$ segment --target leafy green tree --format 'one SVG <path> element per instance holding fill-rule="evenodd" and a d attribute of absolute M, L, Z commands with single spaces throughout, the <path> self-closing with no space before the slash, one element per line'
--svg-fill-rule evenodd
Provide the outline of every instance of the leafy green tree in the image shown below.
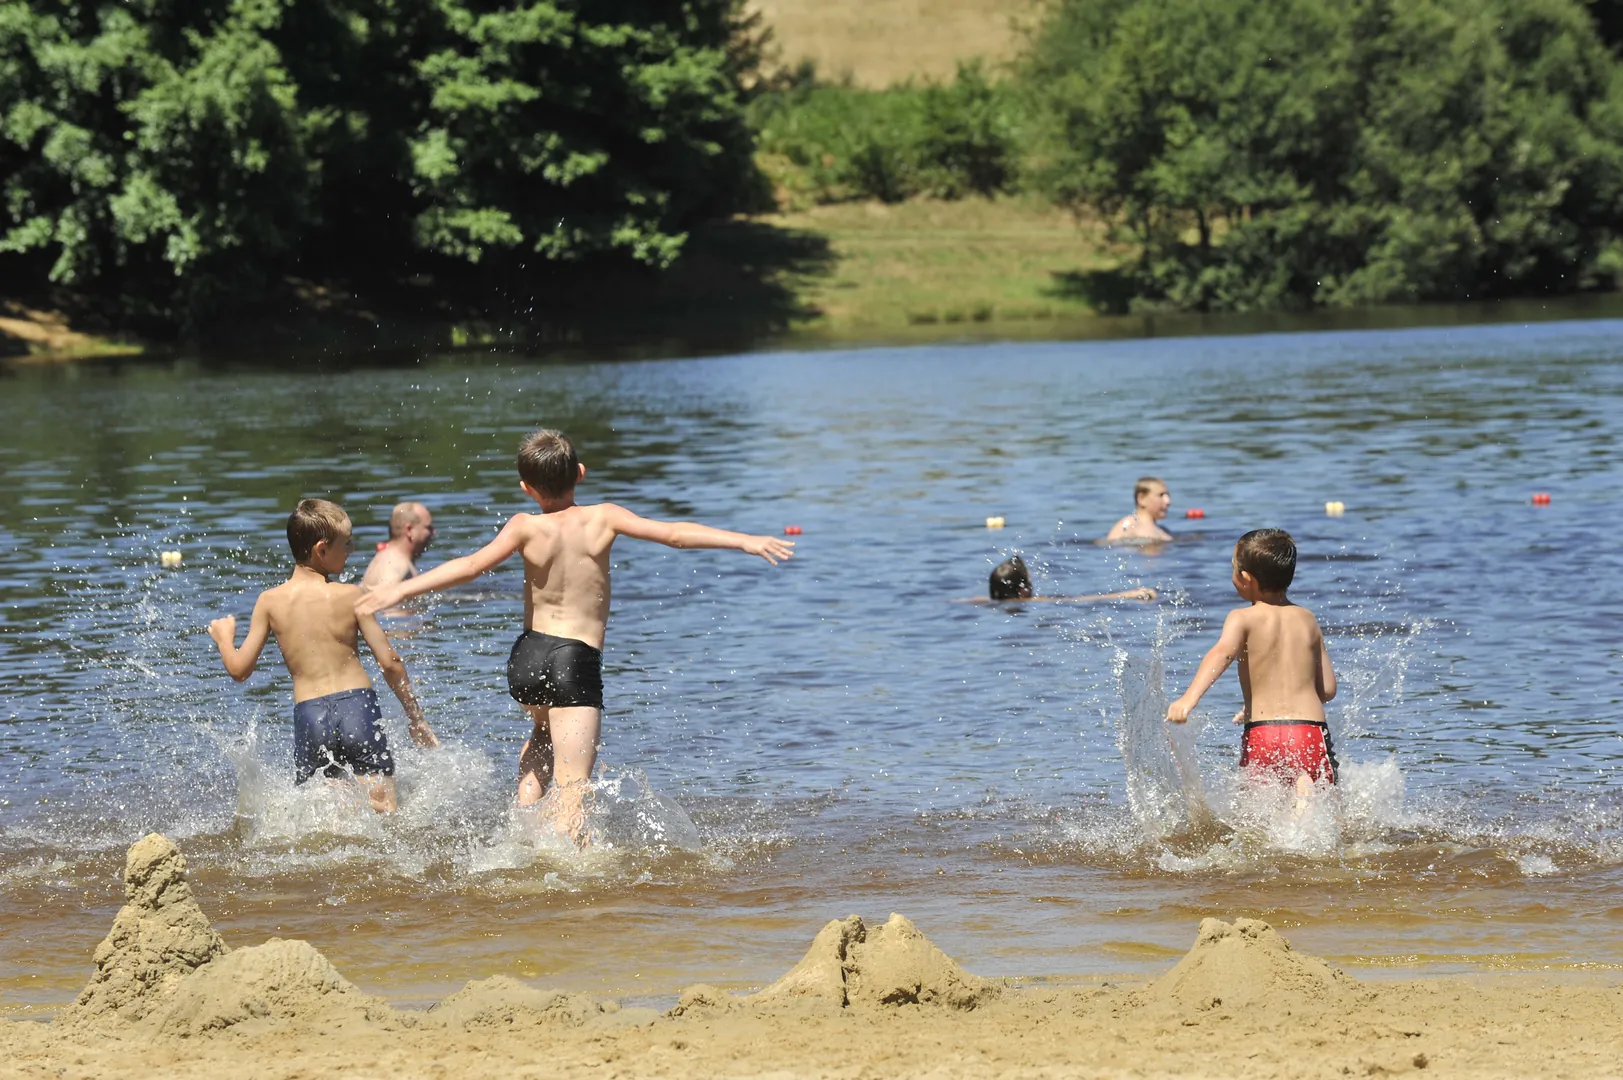
<path fill-rule="evenodd" d="M 751 27 L 740 0 L 559 0 L 525 3 L 464 0 L 133 0 L 122 4 L 0 0 L 0 268 L 123 298 L 156 318 L 184 326 L 253 300 L 290 272 L 314 279 L 363 274 L 385 277 L 430 269 L 452 280 L 474 262 L 508 269 L 593 256 L 663 268 L 673 262 L 693 224 L 746 206 L 756 187 L 741 87 L 753 61 Z"/>
<path fill-rule="evenodd" d="M 1044 103 L 1038 182 L 1060 202 L 1106 215 L 1140 246 L 1142 260 L 1127 271 L 1139 303 L 1198 310 L 1467 298 L 1587 287 L 1607 271 L 1623 216 L 1623 88 L 1618 69 L 1576 0 L 1358 0 L 1344 5 L 1303 0 L 1062 0 L 1035 39 L 1025 79 Z"/>

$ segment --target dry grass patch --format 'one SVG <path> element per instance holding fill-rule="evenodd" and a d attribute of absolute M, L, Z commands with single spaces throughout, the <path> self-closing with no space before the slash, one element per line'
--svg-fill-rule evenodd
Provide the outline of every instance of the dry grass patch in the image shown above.
<path fill-rule="evenodd" d="M 859 86 L 879 89 L 909 78 L 951 79 L 959 61 L 980 57 L 995 63 L 1013 58 L 1020 46 L 1015 24 L 1029 20 L 1035 8 L 1034 0 L 759 0 L 752 0 L 751 8 L 760 11 L 782 51 L 777 61 L 788 66 L 810 58 L 824 77 L 837 80 L 848 76 Z"/>

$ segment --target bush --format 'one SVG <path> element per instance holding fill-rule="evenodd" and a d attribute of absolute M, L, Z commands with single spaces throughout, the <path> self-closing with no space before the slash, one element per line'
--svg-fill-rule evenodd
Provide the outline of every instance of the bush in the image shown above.
<path fill-rule="evenodd" d="M 1610 276 L 1607 254 L 1623 226 L 1623 78 L 1583 7 L 1574 0 L 1186 0 L 1060 0 L 1036 38 L 1024 77 L 1042 103 L 1038 185 L 1061 203 L 1103 213 L 1140 247 L 1143 259 L 1128 271 L 1139 304 L 1213 310 L 1463 299 L 1586 288 Z"/>
<path fill-rule="evenodd" d="M 1013 189 L 1015 183 L 1019 105 L 1010 87 L 990 83 L 978 63 L 961 66 L 953 82 L 943 85 L 909 83 L 879 91 L 817 83 L 808 68 L 795 83 L 763 93 L 750 105 L 750 119 L 769 172 L 793 194 L 824 203 L 861 199 L 896 202 L 919 195 L 953 200 L 971 194 L 989 195 Z"/>

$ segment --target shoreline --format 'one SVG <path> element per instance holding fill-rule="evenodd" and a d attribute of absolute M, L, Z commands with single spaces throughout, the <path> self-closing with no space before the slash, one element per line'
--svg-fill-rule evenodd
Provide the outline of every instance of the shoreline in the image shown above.
<path fill-rule="evenodd" d="M 1151 981 L 1069 983 L 983 979 L 965 970 L 901 914 L 879 925 L 851 916 L 826 923 L 798 963 L 769 985 L 745 996 L 694 984 L 665 1012 L 587 994 L 546 990 L 503 975 L 470 982 L 425 1010 L 401 1009 L 352 985 L 309 943 L 278 938 L 235 949 L 221 940 L 192 894 L 184 858 L 167 839 L 153 833 L 130 847 L 124 870 L 126 903 L 99 947 L 85 989 L 50 1022 L 0 1021 L 0 1048 L 23 1077 L 279 1077 L 324 1078 L 360 1075 L 484 1077 L 503 1069 L 524 1076 L 672 1077 L 753 1076 L 794 1077 L 1300 1076 L 1387 1075 L 1435 1069 L 1444 1076 L 1617 1075 L 1617 1047 L 1623 1044 L 1623 977 L 1588 972 L 1555 979 L 1536 973 L 1364 981 L 1300 951 L 1261 920 L 1204 918 L 1188 953 Z"/>
<path fill-rule="evenodd" d="M 391 366 L 391 362 L 416 363 L 423 354 L 526 356 L 544 360 L 689 358 L 693 356 L 973 345 L 1003 342 L 1073 342 L 1454 328 L 1504 324 L 1623 319 L 1623 294 L 1597 293 L 1548 300 L 1522 299 L 1470 303 L 1238 314 L 1169 313 L 1125 315 L 1064 315 L 1043 317 L 841 326 L 810 324 L 785 331 L 715 338 L 654 331 L 639 339 L 572 340 L 545 327 L 499 327 L 483 322 L 378 320 L 371 334 L 357 335 L 354 325 L 316 329 L 306 335 L 275 340 L 269 348 L 261 338 L 236 348 L 216 342 L 203 346 L 147 342 L 130 336 L 89 334 L 67 329 L 60 316 L 35 313 L 55 322 L 35 320 L 23 331 L 24 320 L 0 318 L 0 342 L 21 342 L 26 351 L 0 352 L 0 368 L 30 369 L 106 361 L 162 362 L 203 358 L 250 364 L 304 358 L 324 364 L 348 354 L 365 366 Z"/>

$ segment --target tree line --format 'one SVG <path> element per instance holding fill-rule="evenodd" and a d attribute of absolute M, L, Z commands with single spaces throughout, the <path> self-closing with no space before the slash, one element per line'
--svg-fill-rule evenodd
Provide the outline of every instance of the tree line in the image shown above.
<path fill-rule="evenodd" d="M 669 271 L 696 226 L 769 204 L 768 179 L 789 199 L 954 197 L 1022 190 L 1109 222 L 1133 255 L 1095 283 L 1102 306 L 1223 310 L 1482 298 L 1616 287 L 1623 267 L 1623 3 L 1598 0 L 1050 0 L 1015 63 L 996 71 L 970 64 L 952 82 L 869 91 L 820 81 L 809 71 L 759 80 L 760 31 L 739 0 L 130 0 L 121 4 L 0 0 L 0 273 L 114 297 L 127 318 L 169 328 L 200 324 L 270 295 L 287 279 L 487 275 L 482 281 L 568 265 L 575 277 Z"/>

